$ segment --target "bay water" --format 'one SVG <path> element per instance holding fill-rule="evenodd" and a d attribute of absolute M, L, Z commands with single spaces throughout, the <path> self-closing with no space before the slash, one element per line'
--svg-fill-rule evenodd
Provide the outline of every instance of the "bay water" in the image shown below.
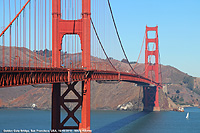
<path fill-rule="evenodd" d="M 200 109 L 195 107 L 185 108 L 185 112 L 164 111 L 158 112 L 145 112 L 123 111 L 109 111 L 99 110 L 91 111 L 91 128 L 92 132 L 97 133 L 109 133 L 113 132 L 118 133 L 200 133 Z M 30 132 L 32 131 L 43 132 L 47 131 L 51 129 L 51 110 L 43 110 L 21 109 L 0 109 L 0 132 Z M 67 114 L 65 111 L 62 111 L 61 119 L 63 120 Z M 76 116 L 80 119 L 81 112 L 77 110 Z M 68 125 L 74 125 L 73 120 L 70 120 Z M 190 118 L 186 119 L 187 112 L 189 112 L 189 117 Z"/>

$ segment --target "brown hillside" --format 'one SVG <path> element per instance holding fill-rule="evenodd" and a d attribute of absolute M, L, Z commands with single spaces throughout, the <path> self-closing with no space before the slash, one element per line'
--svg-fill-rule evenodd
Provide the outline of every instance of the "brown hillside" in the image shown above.
<path fill-rule="evenodd" d="M 142 109 L 143 107 L 142 99 L 143 99 L 143 88 L 132 83 L 118 82 L 100 82 L 92 81 L 91 86 L 91 105 L 92 109 L 117 109 L 118 105 L 122 105 L 131 102 L 133 109 Z M 168 97 L 172 99 L 175 103 L 179 104 L 183 104 L 198 105 L 200 98 L 200 78 L 194 78 L 182 72 L 175 68 L 170 66 L 161 65 L 162 75 L 162 82 L 166 87 L 165 93 L 160 89 L 160 105 L 162 109 L 169 109 Z M 34 104 L 36 104 L 38 108 L 45 109 L 49 109 L 51 106 L 51 85 L 37 85 L 33 86 L 24 86 L 18 87 L 0 88 L 0 107 L 30 107 Z M 96 57 L 91 57 L 92 67 L 95 69 L 101 69 L 114 70 L 108 62 L 108 61 L 104 59 L 100 59 Z M 80 53 L 76 54 L 71 54 L 63 53 L 62 56 L 63 60 L 67 61 L 71 60 L 76 61 L 76 66 L 81 67 L 81 60 Z M 117 60 L 111 59 L 112 62 L 119 71 L 132 72 L 129 66 L 126 62 L 122 62 Z M 26 57 L 30 52 L 31 56 L 31 60 L 35 60 L 34 55 L 37 54 L 37 58 L 38 63 L 44 63 L 44 51 L 37 52 L 29 51 L 28 49 L 23 49 L 28 52 L 26 52 Z M 137 64 L 135 71 L 139 74 L 143 73 L 145 69 L 144 64 Z M 80 84 L 76 85 L 76 89 L 80 94 Z M 8 63 L 9 56 L 9 52 L 7 52 L 5 59 Z M 62 91 L 66 90 L 66 85 L 62 84 Z M 22 48 L 18 48 L 18 54 L 22 53 Z M 12 54 L 12 62 L 14 62 L 15 54 Z M 0 65 L 2 65 L 2 59 L 0 59 Z M 51 50 L 50 53 L 48 57 L 51 58 Z M 26 64 L 27 63 L 29 58 L 26 58 Z M 8 51 L 9 47 L 4 47 Z M 73 97 L 72 93 L 68 97 Z M 68 104 L 69 108 L 73 105 Z M 21 57 L 22 63 L 23 61 L 23 57 Z M 186 79 L 191 79 L 187 82 Z M 0 50 L 3 48 L 0 46 Z M 132 64 L 133 68 L 135 64 Z M 14 48 L 11 49 L 14 51 Z M 102 63 L 95 63 L 100 62 Z M 62 63 L 65 64 L 65 62 Z"/>

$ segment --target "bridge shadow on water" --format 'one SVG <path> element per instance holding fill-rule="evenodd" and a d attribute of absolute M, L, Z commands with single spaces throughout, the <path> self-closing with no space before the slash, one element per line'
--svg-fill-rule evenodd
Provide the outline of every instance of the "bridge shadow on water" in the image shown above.
<path fill-rule="evenodd" d="M 110 132 L 114 132 L 127 125 L 145 116 L 151 112 L 141 111 L 143 112 L 139 112 L 132 115 L 130 115 L 117 121 L 113 122 L 98 129 L 92 131 L 95 133 L 101 133 Z"/>
<path fill-rule="evenodd" d="M 134 114 L 128 116 L 117 121 L 113 122 L 98 129 L 93 130 L 94 133 L 105 133 L 105 132 L 107 133 L 114 132 L 127 125 L 147 115 L 152 112 L 155 105 L 154 103 L 155 99 L 156 91 L 156 87 L 152 86 L 145 86 L 147 87 L 143 87 L 143 98 L 142 103 L 143 101 L 144 108 L 142 112 L 138 112 Z"/>

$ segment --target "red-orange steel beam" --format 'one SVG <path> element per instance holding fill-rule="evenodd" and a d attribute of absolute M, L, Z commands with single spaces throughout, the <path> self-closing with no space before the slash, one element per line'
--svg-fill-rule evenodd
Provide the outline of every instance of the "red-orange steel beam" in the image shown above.
<path fill-rule="evenodd" d="M 91 65 L 90 59 L 91 53 L 90 41 L 91 35 L 90 19 L 91 13 L 91 0 L 82 0 L 82 36 L 81 41 L 82 59 L 82 65 L 84 69 L 89 70 Z M 83 83 L 84 84 L 82 90 L 82 95 L 83 99 L 82 106 L 82 112 L 81 121 L 79 129 L 82 130 L 90 131 L 90 82 L 91 78 L 87 76 Z"/>
<path fill-rule="evenodd" d="M 155 73 L 155 82 L 159 83 L 159 57 L 158 40 L 158 26 L 154 27 L 147 27 L 146 25 L 146 35 L 145 42 L 146 42 L 145 49 L 145 66 L 146 70 L 145 72 L 145 76 L 147 79 L 149 75 L 149 71 L 154 71 Z M 158 100 L 159 95 L 158 93 L 159 87 L 156 87 L 155 94 L 155 98 L 154 105 L 155 103 L 154 110 L 158 111 L 160 110 L 159 103 L 159 98 Z M 149 31 L 153 31 L 157 32 L 155 34 L 155 38 L 150 38 L 148 37 L 148 33 Z M 156 47 L 154 51 L 153 49 L 152 51 L 148 50 L 149 44 L 150 43 L 154 43 Z M 149 60 L 149 56 L 151 56 L 154 55 L 155 57 L 155 62 L 154 64 L 150 64 Z M 147 98 L 146 98 L 146 100 L 149 100 Z M 146 103 L 149 102 L 147 101 L 146 101 Z M 147 93 L 146 96 L 148 95 Z M 154 80 L 153 78 L 152 80 Z M 145 105 L 147 106 L 149 105 Z"/>
<path fill-rule="evenodd" d="M 56 68 L 39 68 L 31 67 L 33 68 L 25 67 L 23 70 L 23 67 L 0 67 L 0 88 L 5 87 L 19 86 L 28 85 L 39 84 L 60 83 L 65 82 L 70 83 L 72 82 L 83 81 L 88 78 L 92 80 L 107 81 L 120 81 L 131 82 L 141 84 L 147 84 L 162 87 L 160 84 L 150 80 L 144 77 L 133 74 L 122 72 L 111 71 L 93 70 L 88 71 L 83 69 L 76 69 Z"/>
<path fill-rule="evenodd" d="M 149 68 L 152 67 L 153 67 L 153 70 L 155 70 L 155 81 L 158 82 L 159 82 L 159 73 L 158 75 L 159 69 L 158 71 L 159 67 L 159 59 L 158 61 L 159 57 L 158 44 L 158 26 L 154 27 L 147 27 L 146 25 L 146 34 L 145 43 L 146 41 L 145 50 L 145 68 L 147 68 L 147 70 L 145 72 L 145 77 L 148 78 L 149 70 L 150 72 Z M 152 55 L 156 56 L 155 57 L 155 64 L 153 65 L 149 65 L 148 57 Z M 150 38 L 149 40 L 148 36 L 148 32 L 150 31 L 154 31 L 156 32 L 155 37 L 156 38 Z M 149 43 L 154 43 L 156 47 L 155 46 L 155 50 L 151 51 L 148 50 L 148 47 Z"/>
<path fill-rule="evenodd" d="M 82 0 L 82 18 L 78 20 L 62 20 L 61 17 L 61 0 L 53 0 L 52 3 L 52 67 L 55 68 L 60 68 L 61 66 L 61 52 L 62 46 L 61 48 L 62 40 L 63 36 L 67 34 L 75 34 L 79 35 L 81 41 L 82 59 L 82 65 L 83 69 L 88 70 L 89 70 L 91 65 L 90 60 L 91 56 L 90 51 L 90 23 L 90 16 L 91 14 L 90 9 L 91 11 L 90 4 L 91 0 Z M 84 131 L 88 130 L 89 132 L 90 128 L 90 82 L 91 78 L 85 78 L 84 81 L 83 93 L 84 93 L 82 97 L 83 98 L 82 105 L 82 109 L 81 122 L 79 125 L 79 129 Z"/>
<path fill-rule="evenodd" d="M 61 43 L 59 43 L 59 21 L 61 17 L 61 5 L 60 0 L 52 0 L 52 67 L 55 68 L 60 68 L 61 66 L 61 47 Z M 60 129 L 60 100 L 61 84 L 59 83 L 52 85 L 52 126 L 51 128 L 57 131 Z"/>

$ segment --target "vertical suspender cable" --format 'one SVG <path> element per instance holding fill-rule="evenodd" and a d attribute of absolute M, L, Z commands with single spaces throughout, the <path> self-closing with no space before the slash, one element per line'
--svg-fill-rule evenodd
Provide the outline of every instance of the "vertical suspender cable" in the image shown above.
<path fill-rule="evenodd" d="M 78 51 L 76 51 L 77 47 L 76 44 L 77 46 L 77 36 L 75 35 L 74 34 L 75 38 L 75 55 L 74 53 L 75 57 L 75 68 L 78 68 L 76 67 L 77 65 L 77 59 L 76 61 L 77 57 L 76 58 L 77 54 L 76 52 Z M 77 16 L 77 14 L 76 16 L 77 12 L 77 0 L 75 0 L 75 21 Z"/>
<path fill-rule="evenodd" d="M 16 65 L 18 70 L 19 62 L 19 57 L 18 53 L 19 49 L 18 42 L 19 44 L 18 40 L 19 42 L 19 34 L 18 36 L 19 32 L 19 28 L 18 30 L 19 22 L 19 16 L 17 17 L 16 26 L 16 51 L 17 49 L 16 54 Z M 16 4 L 16 8 L 17 10 L 17 6 Z"/>
<path fill-rule="evenodd" d="M 22 33 L 23 31 L 22 35 L 22 39 L 23 37 L 22 42 L 22 52 L 21 50 L 22 54 L 22 62 L 23 60 L 22 66 L 24 69 L 24 60 L 25 62 L 24 57 L 24 27 L 25 15 L 24 17 L 25 12 L 23 10 L 22 20 L 22 24 L 23 22 L 21 29 L 23 27 Z M 22 0 L 22 4 L 23 6 L 23 2 Z"/>
<path fill-rule="evenodd" d="M 96 28 L 98 29 L 98 2 L 97 4 L 98 0 L 96 0 L 96 26 L 97 24 Z M 99 46 L 97 41 L 98 41 L 97 39 L 96 44 L 96 46 L 97 50 L 96 48 L 97 59 L 99 57 L 98 52 L 98 48 Z M 98 59 L 97 62 L 97 68 L 96 69 L 100 68 L 98 66 Z"/>
<path fill-rule="evenodd" d="M 104 30 L 103 35 L 104 35 L 104 45 L 106 41 L 105 29 L 106 29 L 106 11 L 105 11 L 106 9 L 105 9 L 105 5 L 107 5 L 105 4 L 105 0 L 103 5 L 104 5 L 104 7 L 103 10 L 105 15 L 103 15 L 103 25 L 104 25 L 103 30 Z M 104 54 L 102 53 L 102 55 Z M 102 57 L 103 59 L 104 57 Z M 106 66 L 108 65 L 106 64 Z M 106 70 L 108 70 L 106 69 Z M 106 67 L 107 68 L 107 67 Z"/>
<path fill-rule="evenodd" d="M 95 9 L 94 7 L 95 11 L 95 16 L 94 21 L 96 24 L 97 18 L 97 0 L 95 0 Z M 98 57 L 97 56 L 97 40 L 95 38 L 95 57 Z M 95 65 L 96 63 L 95 67 L 96 67 L 95 69 L 97 69 L 97 65 L 96 61 L 98 60 L 95 58 Z"/>
<path fill-rule="evenodd" d="M 26 65 L 26 9 L 24 9 L 23 13 L 24 11 L 24 19 L 23 19 L 24 21 L 23 26 L 24 24 L 23 35 L 24 35 L 23 40 L 23 67 L 27 66 Z"/>
<path fill-rule="evenodd" d="M 25 37 L 25 23 L 26 19 L 25 14 L 25 9 L 23 12 L 23 55 L 22 53 L 23 57 L 23 70 L 25 66 L 25 57 L 26 59 L 25 54 L 26 56 L 25 49 L 25 42 L 26 44 Z"/>
<path fill-rule="evenodd" d="M 99 5 L 100 3 L 99 3 L 99 0 L 97 0 L 97 4 L 98 6 L 97 6 L 97 27 L 99 29 L 99 25 L 101 24 L 99 22 L 100 22 L 100 15 L 99 15 Z M 100 46 L 98 45 L 98 51 L 97 52 L 98 52 L 98 58 L 100 58 L 100 49 L 99 48 Z M 99 31 L 101 31 L 99 30 Z M 101 32 L 100 33 L 101 33 Z"/>
<path fill-rule="evenodd" d="M 42 23 L 43 19 L 43 8 L 42 10 L 43 6 L 43 0 L 41 0 L 40 3 L 40 48 L 39 49 L 40 53 L 40 57 L 38 57 L 42 59 L 40 59 L 41 67 L 43 67 L 43 48 L 42 50 L 43 46 L 43 40 L 42 42 L 43 38 L 43 21 Z"/>
<path fill-rule="evenodd" d="M 98 0 L 96 0 L 96 27 L 98 31 Z M 99 53 L 98 52 L 99 46 L 97 41 L 97 49 L 96 54 L 97 52 L 97 56 L 99 59 Z M 97 59 L 97 66 L 98 68 L 96 69 L 99 69 L 99 62 L 98 64 L 99 61 Z M 100 33 L 99 32 L 99 34 L 100 34 Z"/>
<path fill-rule="evenodd" d="M 29 70 L 31 65 L 31 63 L 30 65 L 31 61 L 31 3 L 29 3 Z"/>
<path fill-rule="evenodd" d="M 51 3 L 50 5 L 51 1 L 52 0 L 49 0 L 49 67 L 51 67 L 51 53 L 50 55 L 51 47 L 51 13 L 50 15 L 51 9 Z"/>
<path fill-rule="evenodd" d="M 80 9 L 81 11 L 80 7 L 82 6 L 79 6 L 81 2 L 82 1 L 78 0 L 78 12 L 77 10 L 78 14 L 77 14 L 79 18 L 80 16 Z M 78 63 L 80 63 L 79 50 L 80 45 L 79 45 L 77 50 L 78 52 Z M 78 44 L 80 44 L 80 39 L 78 37 Z"/>
<path fill-rule="evenodd" d="M 46 31 L 47 33 L 46 29 L 47 31 L 47 18 L 46 20 L 47 14 L 47 10 L 46 12 L 47 8 L 46 4 L 47 4 L 46 0 L 45 1 L 45 18 L 44 16 L 45 20 L 45 26 L 44 24 L 45 28 L 44 32 L 45 34 L 45 43 L 44 41 L 45 45 L 45 50 L 44 48 L 45 52 L 45 68 L 46 68 L 47 54 L 47 43 L 46 45 L 47 41 L 47 36 Z"/>
<path fill-rule="evenodd" d="M 93 52 L 94 60 L 92 60 L 93 62 L 93 69 L 96 69 L 94 68 L 95 66 L 95 61 L 94 63 L 95 59 L 95 44 L 94 37 L 94 33 L 92 31 L 92 47 L 93 51 L 92 49 Z M 94 0 L 93 1 L 92 8 L 93 6 L 92 11 L 93 9 L 92 13 L 93 11 L 92 17 L 94 14 L 94 4 L 95 6 L 94 2 L 95 4 Z"/>
<path fill-rule="evenodd" d="M 77 59 L 77 67 L 78 69 L 79 59 L 79 53 L 78 55 L 79 49 L 79 39 L 77 35 L 77 55 L 76 53 Z M 79 19 L 79 0 L 77 0 L 77 19 Z"/>
<path fill-rule="evenodd" d="M 76 67 L 76 34 L 75 36 L 75 55 L 74 53 L 75 57 L 75 64 L 74 62 L 75 65 L 75 69 Z M 75 21 L 76 19 L 76 0 L 75 1 Z"/>
<path fill-rule="evenodd" d="M 24 36 L 25 34 L 25 41 L 24 39 L 25 42 L 24 44 L 25 46 L 24 45 L 25 53 L 24 57 L 25 61 L 25 68 L 27 64 L 26 61 L 26 52 L 27 54 L 26 46 L 27 48 L 26 43 L 27 43 L 26 40 L 27 39 L 26 36 L 26 27 L 27 29 L 26 24 L 26 20 L 27 22 L 26 18 L 27 14 L 26 11 L 27 13 L 26 9 L 24 9 L 25 15 L 25 31 Z M 25 1 L 24 0 L 24 2 L 25 2 Z"/>
<path fill-rule="evenodd" d="M 40 38 L 40 31 L 39 33 L 40 29 L 40 9 L 39 11 L 40 7 L 40 2 L 38 0 L 38 53 L 36 58 L 37 58 L 39 54 L 40 57 L 40 52 L 39 47 L 40 45 L 39 46 Z M 38 59 L 38 63 L 39 65 L 39 61 Z"/>
<path fill-rule="evenodd" d="M 61 60 L 61 67 L 63 64 L 63 42 L 64 42 L 62 37 L 61 47 L 61 51 L 59 52 L 61 52 L 60 56 Z M 61 0 L 61 19 L 64 19 L 63 10 L 63 5 L 64 7 L 63 1 L 65 0 Z"/>
<path fill-rule="evenodd" d="M 106 41 L 106 35 L 107 37 L 106 32 L 107 34 L 106 29 L 106 25 L 107 19 L 106 21 L 107 16 L 106 11 L 106 2 L 104 0 L 104 15 L 105 13 L 104 18 L 104 45 Z M 107 69 L 107 61 L 106 63 L 106 71 Z M 105 46 L 106 46 L 106 45 L 105 44 Z"/>
<path fill-rule="evenodd" d="M 104 20 L 103 20 L 104 18 L 102 17 L 102 15 L 100 15 L 100 23 L 104 22 Z M 102 35 L 104 35 L 104 28 L 103 28 L 104 26 L 102 26 Z M 101 58 L 104 59 L 102 58 L 102 53 L 100 49 L 100 56 Z M 100 7 L 100 12 L 103 12 L 103 9 L 104 7 L 102 8 L 102 11 Z M 99 4 L 103 5 L 104 0 L 102 3 Z M 106 44 L 104 43 L 104 44 Z M 104 41 L 103 41 L 104 42 Z"/>
<path fill-rule="evenodd" d="M 17 54 L 16 58 L 17 62 L 16 65 L 17 63 L 17 70 L 19 66 L 19 57 L 18 53 L 19 49 L 18 44 L 18 24 L 19 16 L 17 19 Z"/>
<path fill-rule="evenodd" d="M 67 39 L 65 35 L 65 49 L 64 53 L 65 59 L 65 68 L 66 66 L 66 61 L 67 63 L 66 58 L 66 45 L 67 41 L 66 43 Z M 67 19 L 66 16 L 66 0 L 65 1 L 65 21 Z"/>
<path fill-rule="evenodd" d="M 94 65 L 94 69 L 96 69 L 96 63 L 95 65 L 96 57 L 95 59 L 96 53 L 95 54 L 96 45 L 96 41 L 94 37 L 93 42 L 93 48 L 94 60 L 93 59 Z M 92 14 L 94 18 L 93 22 L 94 21 L 95 22 L 96 18 L 95 20 L 96 15 L 95 17 L 96 14 L 95 9 L 96 6 L 95 5 L 96 0 L 92 0 L 94 1 L 93 4 L 93 14 Z M 94 35 L 94 32 L 93 33 Z"/>
<path fill-rule="evenodd" d="M 69 53 L 70 49 L 69 44 L 70 39 L 68 35 L 68 68 L 70 68 L 70 59 L 69 55 L 70 51 Z M 70 0 L 68 0 L 68 18 L 69 20 L 70 12 Z"/>
<path fill-rule="evenodd" d="M 39 31 L 40 35 L 39 37 L 40 37 L 39 41 L 40 45 L 39 43 L 39 49 L 38 50 L 40 51 L 39 54 L 40 52 L 39 57 L 40 63 L 40 67 L 42 67 L 42 27 L 43 29 L 42 24 L 42 0 L 40 0 L 40 6 L 39 10 L 40 14 L 40 22 L 39 20 L 40 27 Z"/>
<path fill-rule="evenodd" d="M 16 61 L 17 63 L 16 56 L 16 30 L 17 32 L 16 27 L 16 21 L 15 24 L 15 49 L 14 47 L 15 51 L 14 59 L 13 66 L 16 67 Z M 16 0 L 15 2 L 15 16 L 16 14 Z"/>
<path fill-rule="evenodd" d="M 35 0 L 34 5 L 34 67 L 36 67 L 36 0 Z"/>
<path fill-rule="evenodd" d="M 20 23 L 19 21 L 20 25 L 20 55 L 19 59 L 20 57 L 19 61 L 19 63 L 20 61 L 19 66 L 21 66 L 21 60 L 20 62 L 21 59 L 22 49 L 21 45 L 22 39 L 21 40 L 22 36 L 21 34 L 22 30 L 21 31 L 22 27 L 21 22 L 22 16 L 21 18 L 22 14 L 20 17 Z M 20 1 L 20 10 L 21 8 L 21 0 Z"/>
<path fill-rule="evenodd" d="M 96 0 L 96 27 L 98 31 L 98 0 Z M 97 58 L 99 58 L 98 51 L 98 46 L 99 48 L 98 43 L 97 41 L 97 49 L 96 50 Z M 97 64 L 97 68 L 98 67 L 97 69 L 99 68 Z M 98 65 L 98 61 L 97 59 L 97 63 Z"/>
<path fill-rule="evenodd" d="M 22 19 L 23 23 L 23 36 L 22 34 L 23 38 L 22 42 L 23 40 L 23 43 L 22 48 L 23 46 L 22 50 L 23 49 L 22 57 L 23 63 L 23 68 L 24 70 L 24 66 L 25 62 L 24 64 L 25 60 L 24 57 L 25 57 L 24 53 L 25 55 L 24 50 L 25 50 L 24 47 L 25 41 L 24 43 L 25 39 L 25 34 L 24 36 L 25 32 L 24 29 L 25 31 L 25 22 L 26 20 L 25 15 L 25 11 L 23 11 L 23 21 Z"/>
<path fill-rule="evenodd" d="M 74 58 L 73 54 L 74 50 L 73 52 L 74 48 L 73 46 L 74 44 L 74 36 L 72 36 L 72 60 L 71 58 L 72 65 L 71 63 L 73 69 L 73 65 L 74 63 L 73 64 L 74 59 L 73 56 Z M 74 3 L 73 5 L 73 0 L 72 0 L 72 21 L 74 18 L 74 14 L 73 13 L 74 13 L 73 11 L 74 7 L 73 9 Z"/>
<path fill-rule="evenodd" d="M 100 9 L 98 5 L 97 9 L 98 13 L 97 18 L 98 16 L 98 23 L 97 21 L 98 25 L 97 25 L 100 32 L 100 36 L 102 32 L 101 33 L 100 26 Z M 98 55 L 101 60 L 100 51 L 100 46 L 98 44 Z M 96 4 L 100 5 L 100 4 L 99 0 L 97 1 L 98 3 Z M 99 59 L 99 61 L 100 61 L 100 60 Z M 100 64 L 100 63 L 99 62 L 99 64 Z"/>
<path fill-rule="evenodd" d="M 9 65 L 11 68 L 11 25 L 10 27 L 10 36 L 9 37 L 10 41 L 9 39 L 10 47 L 10 58 L 9 61 L 10 59 Z M 11 11 L 10 4 L 10 0 L 9 1 L 9 22 L 11 22 Z"/>
<path fill-rule="evenodd" d="M 4 48 L 5 44 L 5 38 L 3 33 L 3 57 L 2 55 L 3 61 L 3 68 L 5 65 L 5 46 Z M 5 26 L 5 0 L 3 0 L 3 29 Z"/>
<path fill-rule="evenodd" d="M 74 49 L 75 53 L 74 55 L 75 57 L 74 63 L 75 65 L 74 67 L 76 68 L 76 35 L 74 36 L 75 38 L 75 51 Z M 74 12 L 75 18 L 76 21 L 76 0 L 75 1 L 74 7 L 75 5 L 74 9 L 75 7 L 74 11 L 75 10 Z"/>

